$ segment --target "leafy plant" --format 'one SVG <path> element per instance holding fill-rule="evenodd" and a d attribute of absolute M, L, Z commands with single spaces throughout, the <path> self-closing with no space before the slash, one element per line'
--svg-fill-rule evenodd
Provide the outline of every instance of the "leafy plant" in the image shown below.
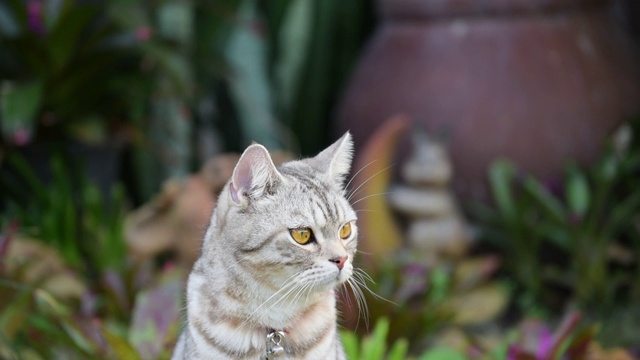
<path fill-rule="evenodd" d="M 499 283 L 490 280 L 499 263 L 495 257 L 481 257 L 462 260 L 458 263 L 446 264 L 428 268 L 412 255 L 404 251 L 402 255 L 388 260 L 388 264 L 372 272 L 369 287 L 370 291 L 363 291 L 366 307 L 364 314 L 359 314 L 349 305 L 355 302 L 347 298 L 343 303 L 343 310 L 349 327 L 356 329 L 361 335 L 368 331 L 368 321 L 374 323 L 384 318 L 388 319 L 387 334 L 391 343 L 400 339 L 407 339 L 411 345 L 410 351 L 419 352 L 440 339 L 449 331 L 467 335 L 471 330 L 495 321 L 508 304 L 510 292 Z"/>
<path fill-rule="evenodd" d="M 613 358 L 628 359 L 632 358 L 628 352 L 622 349 L 603 350 L 594 340 L 598 331 L 596 326 L 587 327 L 581 326 L 581 315 L 577 313 L 570 313 L 555 329 L 537 319 L 527 319 L 520 323 L 518 327 L 508 330 L 495 346 L 488 348 L 477 341 L 467 348 L 457 348 L 453 346 L 437 345 L 416 356 L 409 355 L 409 345 L 406 339 L 401 338 L 389 344 L 388 338 L 389 322 L 386 317 L 379 318 L 371 334 L 359 338 L 354 332 L 342 331 L 341 337 L 347 358 L 351 360 L 392 360 L 399 359 L 436 360 L 549 360 L 553 359 L 572 360 L 588 359 L 599 360 L 605 360 Z"/>
<path fill-rule="evenodd" d="M 623 128 L 607 146 L 603 155 L 593 166 L 584 169 L 573 163 L 567 166 L 565 181 L 559 193 L 542 184 L 531 176 L 519 174 L 515 166 L 506 160 L 500 160 L 493 164 L 489 172 L 489 182 L 493 193 L 494 207 L 477 205 L 474 213 L 480 221 L 484 238 L 504 253 L 506 270 L 528 292 L 548 305 L 561 306 L 565 302 L 563 292 L 569 290 L 571 297 L 584 308 L 602 312 L 624 302 L 637 302 L 640 298 L 637 281 L 640 256 L 640 230 L 636 224 L 640 210 L 640 185 L 637 175 L 640 164 L 640 153 L 637 143 L 637 123 Z"/>
<path fill-rule="evenodd" d="M 389 321 L 385 318 L 380 318 L 376 324 L 372 334 L 359 341 L 355 333 L 347 331 L 341 332 L 341 337 L 347 357 L 351 360 L 369 360 L 386 359 L 390 360 L 401 359 L 405 359 L 408 351 L 408 342 L 404 339 L 398 339 L 392 346 L 387 356 L 387 338 L 389 327 Z"/>
<path fill-rule="evenodd" d="M 81 169 L 70 167 L 61 156 L 53 156 L 51 166 L 53 178 L 51 184 L 47 184 L 37 176 L 23 158 L 14 153 L 8 159 L 9 167 L 14 170 L 12 175 L 8 169 L 4 169 L 0 187 L 9 200 L 4 218 L 0 222 L 18 221 L 27 234 L 58 249 L 65 260 L 73 266 L 82 266 L 95 272 L 107 269 L 122 269 L 126 256 L 123 230 L 124 212 L 124 192 L 121 186 L 116 185 L 108 196 L 100 191 L 97 186 L 86 179 Z"/>
<path fill-rule="evenodd" d="M 398 339 L 390 346 L 387 345 L 387 337 L 389 329 L 389 321 L 383 317 L 378 319 L 374 329 L 371 334 L 366 336 L 359 340 L 356 334 L 351 332 L 345 331 L 341 332 L 341 337 L 348 360 L 403 360 L 407 359 L 430 360 L 465 360 L 466 358 L 461 353 L 456 350 L 447 348 L 436 348 L 428 351 L 416 358 L 408 355 L 409 344 L 407 340 L 403 338 Z"/>
<path fill-rule="evenodd" d="M 55 273 L 40 271 L 37 279 L 29 274 L 43 267 L 43 262 L 51 262 L 57 257 L 55 250 L 45 245 L 36 248 L 44 257 L 32 259 L 34 248 L 21 253 L 18 249 L 27 241 L 18 234 L 17 227 L 13 226 L 0 233 L 0 356 L 4 359 L 45 359 L 58 358 L 81 359 L 168 359 L 179 332 L 182 303 L 181 289 L 184 285 L 184 270 L 174 267 L 166 267 L 153 279 L 143 269 L 128 267 L 119 273 L 108 272 L 98 279 L 88 279 L 77 275 L 78 269 L 68 267 Z M 80 294 L 74 293 L 70 296 L 63 296 L 60 276 L 82 279 L 85 283 Z M 148 278 L 143 285 L 135 281 L 141 278 Z"/>
<path fill-rule="evenodd" d="M 0 82 L 2 89 L 2 130 L 5 140 L 22 146 L 33 136 L 48 137 L 73 134 L 93 141 L 104 139 L 117 123 L 125 121 L 130 110 L 140 98 L 134 95 L 144 80 L 139 69 L 139 39 L 124 30 L 108 16 L 106 5 L 102 2 L 78 3 L 72 0 L 53 1 L 49 0 L 9 0 L 0 5 L 0 14 L 3 24 L 0 28 Z"/>

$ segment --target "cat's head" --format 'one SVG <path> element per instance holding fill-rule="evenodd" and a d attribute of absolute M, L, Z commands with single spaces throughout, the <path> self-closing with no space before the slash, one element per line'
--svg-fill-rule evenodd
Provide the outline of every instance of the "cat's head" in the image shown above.
<path fill-rule="evenodd" d="M 351 166 L 353 146 L 350 134 L 346 133 L 342 138 L 314 157 L 285 163 L 279 167 L 274 166 L 268 152 L 263 146 L 256 144 L 249 146 L 243 153 L 234 170 L 232 177 L 220 196 L 219 209 L 219 230 L 225 239 L 225 245 L 238 263 L 257 279 L 263 279 L 276 289 L 290 282 L 306 285 L 310 291 L 321 291 L 331 289 L 347 280 L 352 274 L 357 242 L 356 214 L 345 197 L 344 183 Z"/>

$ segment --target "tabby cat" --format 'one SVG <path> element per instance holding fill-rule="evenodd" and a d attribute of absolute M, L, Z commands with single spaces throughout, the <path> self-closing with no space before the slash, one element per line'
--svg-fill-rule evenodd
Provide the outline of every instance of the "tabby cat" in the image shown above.
<path fill-rule="evenodd" d="M 187 323 L 173 354 L 174 359 L 345 359 L 336 324 L 336 288 L 349 280 L 354 272 L 352 263 L 356 250 L 357 240 L 356 213 L 347 201 L 344 181 L 351 167 L 353 146 L 350 134 L 346 133 L 342 138 L 314 157 L 285 163 L 276 169 L 265 147 L 257 144 L 249 146 L 238 161 L 231 178 L 222 191 L 203 242 L 202 251 L 189 277 L 187 288 Z"/>

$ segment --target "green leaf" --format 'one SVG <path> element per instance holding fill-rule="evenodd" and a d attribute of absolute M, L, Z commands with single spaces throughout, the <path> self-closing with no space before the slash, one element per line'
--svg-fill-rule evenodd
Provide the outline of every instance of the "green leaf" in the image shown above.
<path fill-rule="evenodd" d="M 26 83 L 10 85 L 0 88 L 0 103 L 2 114 L 2 133 L 6 135 L 11 134 L 18 130 L 23 130 L 31 133 L 36 123 L 36 117 L 40 109 L 43 90 L 43 84 L 40 80 Z"/>
<path fill-rule="evenodd" d="M 396 341 L 393 345 L 387 356 L 386 360 L 402 360 L 406 359 L 408 350 L 409 344 L 407 340 L 402 338 Z"/>
<path fill-rule="evenodd" d="M 31 302 L 29 300 L 30 293 L 25 291 L 15 295 L 9 305 L 0 312 L 0 333 L 2 334 L 10 340 L 12 340 L 19 330 L 23 329 L 27 322 L 30 311 Z"/>
<path fill-rule="evenodd" d="M 44 19 L 48 32 L 52 31 L 57 25 L 60 17 L 63 12 L 70 7 L 73 6 L 72 0 L 57 0 L 55 1 L 45 1 L 43 5 L 44 5 L 45 9 L 45 15 Z"/>
<path fill-rule="evenodd" d="M 619 162 L 617 157 L 613 154 L 607 154 L 598 162 L 596 170 L 596 174 L 599 180 L 605 183 L 610 182 L 614 180 L 618 174 L 619 168 Z"/>
<path fill-rule="evenodd" d="M 516 171 L 512 163 L 507 160 L 502 159 L 494 162 L 489 169 L 489 180 L 494 199 L 499 210 L 503 217 L 509 220 L 510 222 L 514 220 L 516 216 L 516 208 L 513 195 L 511 191 L 512 181 L 515 176 Z"/>
<path fill-rule="evenodd" d="M 100 344 L 96 343 L 96 341 L 89 336 L 85 329 L 80 326 L 79 322 L 72 319 L 60 319 L 61 326 L 72 341 L 74 345 L 83 351 L 90 354 L 95 354 L 99 353 Z"/>
<path fill-rule="evenodd" d="M 89 25 L 96 13 L 96 7 L 87 5 L 82 6 L 78 5 L 65 8 L 56 22 L 48 37 L 48 50 L 51 56 L 53 70 L 60 70 L 69 62 L 74 53 L 78 51 L 80 38 L 83 33 L 83 29 Z"/>
<path fill-rule="evenodd" d="M 447 348 L 435 348 L 428 351 L 417 359 L 420 360 L 468 360 L 463 354 L 456 350 Z"/>
<path fill-rule="evenodd" d="M 19 34 L 20 30 L 19 25 L 16 20 L 16 17 L 7 5 L 0 1 L 0 38 L 8 38 L 13 37 Z"/>
<path fill-rule="evenodd" d="M 566 191 L 567 202 L 572 213 L 581 217 L 582 219 L 588 210 L 590 203 L 590 195 L 591 195 L 588 182 L 584 173 L 580 169 L 575 166 L 570 166 L 568 169 L 568 177 Z"/>
<path fill-rule="evenodd" d="M 535 233 L 540 235 L 540 238 L 547 239 L 554 244 L 563 249 L 570 250 L 572 235 L 569 228 L 551 221 L 539 220 L 536 225 L 534 229 L 533 229 Z"/>
<path fill-rule="evenodd" d="M 358 338 L 356 334 L 352 332 L 346 331 L 341 332 L 341 338 L 344 350 L 348 359 L 353 360 L 359 360 L 359 347 Z"/>
<path fill-rule="evenodd" d="M 154 42 L 141 43 L 141 47 L 145 55 L 159 66 L 160 72 L 166 74 L 171 81 L 172 89 L 173 93 L 183 96 L 187 95 L 192 82 L 192 77 L 189 63 L 184 54 L 173 50 L 167 47 Z"/>
<path fill-rule="evenodd" d="M 104 329 L 103 334 L 106 341 L 113 355 L 118 359 L 122 359 L 139 360 L 141 359 L 140 355 L 131 344 L 107 328 L 102 328 Z"/>
<path fill-rule="evenodd" d="M 257 20 L 256 0 L 245 1 L 239 12 L 241 26 L 237 27 L 230 37 L 224 53 L 234 72 L 229 81 L 231 93 L 246 137 L 245 142 L 254 140 L 268 147 L 277 147 L 281 144 L 279 137 L 282 132 L 278 131 L 278 125 L 275 119 L 271 95 L 271 90 L 267 70 L 266 46 L 265 39 L 254 31 L 249 25 Z"/>
<path fill-rule="evenodd" d="M 7 161 L 10 166 L 15 169 L 21 178 L 26 184 L 28 186 L 29 192 L 36 195 L 38 201 L 43 204 L 47 202 L 47 187 L 39 176 L 35 172 L 23 156 L 13 152 L 7 157 Z"/>
<path fill-rule="evenodd" d="M 443 267 L 437 267 L 432 271 L 430 276 L 431 286 L 429 290 L 430 297 L 433 302 L 437 303 L 446 300 L 449 291 L 451 279 L 450 278 L 450 273 Z"/>
<path fill-rule="evenodd" d="M 532 177 L 528 175 L 523 184 L 523 189 L 540 205 L 552 219 L 559 223 L 564 223 L 566 219 L 564 206 L 558 199 L 551 194 L 548 190 Z"/>
<path fill-rule="evenodd" d="M 377 323 L 375 328 L 372 334 L 363 340 L 362 345 L 362 352 L 361 359 L 365 360 L 382 360 L 384 357 L 386 349 L 386 339 L 389 328 L 389 321 L 385 318 L 380 318 Z"/>
<path fill-rule="evenodd" d="M 625 226 L 630 225 L 635 223 L 636 219 L 634 215 L 640 214 L 640 191 L 636 191 L 635 193 L 629 195 L 625 200 L 613 207 L 609 216 L 603 228 L 603 232 L 604 236 L 615 236 L 616 232 L 623 230 Z"/>
<path fill-rule="evenodd" d="M 296 94 L 298 94 L 297 87 L 300 85 L 299 78 L 301 71 L 305 63 L 312 28 L 313 6 L 313 2 L 306 0 L 294 0 L 287 7 L 286 15 L 280 27 L 279 42 L 279 52 L 274 65 L 275 81 L 279 108 L 285 112 L 291 111 Z"/>
<path fill-rule="evenodd" d="M 300 74 L 296 88 L 299 90 L 292 102 L 293 106 L 290 117 L 286 122 L 299 137 L 300 149 L 303 154 L 308 154 L 316 151 L 322 147 L 327 136 L 326 119 L 329 115 L 326 109 L 326 104 L 331 103 L 333 94 L 337 87 L 336 80 L 338 76 L 336 66 L 336 55 L 342 50 L 336 40 L 345 34 L 338 32 L 336 27 L 339 10 L 346 6 L 343 1 L 329 0 L 310 1 L 313 5 L 312 28 L 304 66 Z"/>

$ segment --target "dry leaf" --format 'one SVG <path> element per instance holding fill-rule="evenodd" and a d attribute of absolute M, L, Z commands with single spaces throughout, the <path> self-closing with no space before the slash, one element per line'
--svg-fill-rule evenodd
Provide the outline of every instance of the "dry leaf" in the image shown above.
<path fill-rule="evenodd" d="M 450 309 L 454 315 L 454 323 L 461 325 L 476 325 L 488 322 L 496 317 L 505 309 L 508 302 L 508 293 L 505 288 L 497 284 L 488 284 L 483 286 L 462 294 L 452 297 L 448 304 Z"/>
<path fill-rule="evenodd" d="M 355 175 L 351 185 L 353 195 L 351 201 L 355 208 L 359 215 L 360 244 L 359 244 L 360 252 L 371 255 L 362 259 L 371 267 L 375 267 L 377 263 L 399 248 L 402 242 L 402 233 L 395 222 L 385 194 L 388 190 L 393 170 L 391 162 L 396 149 L 396 144 L 399 138 L 408 128 L 408 119 L 402 115 L 397 115 L 386 121 L 372 136 L 357 157 L 354 168 L 355 172 L 360 172 Z"/>

